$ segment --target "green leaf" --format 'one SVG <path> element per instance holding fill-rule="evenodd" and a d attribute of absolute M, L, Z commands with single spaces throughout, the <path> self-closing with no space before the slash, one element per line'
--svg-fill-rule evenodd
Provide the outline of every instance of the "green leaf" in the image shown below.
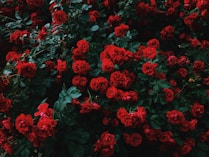
<path fill-rule="evenodd" d="M 196 153 L 196 157 L 208 157 L 207 153 L 203 151 L 196 151 L 195 155 Z"/>
<path fill-rule="evenodd" d="M 71 3 L 80 3 L 84 0 L 71 0 Z"/>
<path fill-rule="evenodd" d="M 99 30 L 99 26 L 98 25 L 94 25 L 89 29 L 93 32 Z"/>
<path fill-rule="evenodd" d="M 208 151 L 209 150 L 209 146 L 207 144 L 201 143 L 197 143 L 197 147 L 202 150 L 204 151 Z"/>
<path fill-rule="evenodd" d="M 154 120 L 150 122 L 151 126 L 155 129 L 161 129 L 161 126 L 159 121 L 155 120 Z"/>

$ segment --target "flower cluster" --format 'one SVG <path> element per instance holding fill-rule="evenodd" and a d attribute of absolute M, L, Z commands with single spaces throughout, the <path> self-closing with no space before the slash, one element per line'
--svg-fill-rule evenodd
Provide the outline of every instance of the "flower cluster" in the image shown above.
<path fill-rule="evenodd" d="M 207 157 L 209 150 L 209 126 L 207 122 L 209 115 L 209 28 L 209 0 L 168 0 L 164 1 L 152 0 L 47 0 L 5 0 L 0 2 L 0 131 L 0 155 L 29 157 L 34 156 L 58 156 L 62 157 L 71 156 L 81 157 L 88 156 L 99 156 L 103 157 L 120 156 L 194 157 L 198 156 Z"/>

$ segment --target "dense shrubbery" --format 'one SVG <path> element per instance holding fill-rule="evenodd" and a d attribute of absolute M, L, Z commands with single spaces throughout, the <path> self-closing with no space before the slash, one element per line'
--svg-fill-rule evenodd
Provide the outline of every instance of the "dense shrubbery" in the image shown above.
<path fill-rule="evenodd" d="M 115 156 L 119 157 L 134 156 L 147 157 L 151 156 L 164 157 L 206 157 L 209 152 L 209 125 L 208 121 L 209 115 L 209 1 L 205 0 L 89 0 L 16 0 L 6 0 L 0 2 L 0 71 L 0 150 L 5 156 L 24 157 L 38 156 L 49 157 L 55 156 L 66 157 L 106 157 Z"/>

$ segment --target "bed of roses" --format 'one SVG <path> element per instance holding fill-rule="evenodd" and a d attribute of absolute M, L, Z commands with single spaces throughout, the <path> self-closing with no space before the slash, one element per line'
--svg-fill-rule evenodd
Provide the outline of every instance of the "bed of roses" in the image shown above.
<path fill-rule="evenodd" d="M 115 156 L 119 157 L 134 156 L 148 157 L 150 156 L 163 157 L 207 157 L 209 153 L 209 125 L 208 121 L 209 115 L 209 1 L 204 0 L 72 0 L 5 0 L 0 2 L 0 123 L 0 151 L 2 156 L 25 157 L 39 156 L 48 157 L 108 157 Z"/>

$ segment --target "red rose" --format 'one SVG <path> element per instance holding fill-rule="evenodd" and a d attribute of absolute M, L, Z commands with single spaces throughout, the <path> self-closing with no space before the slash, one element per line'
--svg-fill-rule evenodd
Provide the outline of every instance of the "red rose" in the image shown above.
<path fill-rule="evenodd" d="M 45 66 L 48 71 L 50 71 L 55 68 L 56 64 L 51 60 L 47 60 L 45 63 Z"/>
<path fill-rule="evenodd" d="M 106 97 L 109 99 L 117 99 L 118 95 L 118 89 L 114 87 L 109 87 L 106 92 Z"/>
<path fill-rule="evenodd" d="M 21 114 L 16 118 L 15 122 L 15 126 L 19 133 L 26 135 L 26 134 L 30 132 L 33 126 L 33 119 L 31 115 L 30 114 L 26 115 L 25 114 Z"/>
<path fill-rule="evenodd" d="M 173 133 L 170 131 L 165 131 L 163 132 L 162 132 L 158 135 L 159 141 L 163 143 L 167 143 L 174 144 L 175 143 L 175 139 L 171 136 L 173 136 Z"/>
<path fill-rule="evenodd" d="M 164 88 L 163 91 L 165 94 L 165 98 L 166 102 L 172 102 L 174 98 L 174 93 L 171 89 L 167 88 Z"/>
<path fill-rule="evenodd" d="M 126 109 L 124 108 L 120 108 L 118 109 L 116 114 L 118 119 L 120 119 L 125 116 L 129 114 L 128 113 Z"/>
<path fill-rule="evenodd" d="M 137 133 L 132 133 L 130 136 L 130 143 L 129 144 L 134 147 L 135 147 L 139 146 L 142 142 L 142 138 L 141 134 Z"/>
<path fill-rule="evenodd" d="M 79 60 L 75 61 L 72 65 L 72 68 L 74 72 L 74 73 L 79 74 L 87 74 L 87 73 L 90 69 L 90 64 L 84 60 Z"/>
<path fill-rule="evenodd" d="M 195 19 L 197 19 L 199 15 L 195 12 L 192 12 L 192 13 L 184 18 L 184 22 L 187 26 L 191 26 L 195 21 Z"/>
<path fill-rule="evenodd" d="M 116 140 L 114 134 L 111 134 L 107 132 L 103 132 L 100 138 L 101 139 L 98 139 L 94 146 L 94 152 L 100 152 L 102 156 L 103 157 L 109 157 L 113 155 L 114 153 L 114 145 L 116 144 Z"/>
<path fill-rule="evenodd" d="M 57 121 L 54 120 L 50 118 L 46 117 L 44 118 L 40 118 L 37 124 L 38 132 L 38 136 L 40 136 L 40 137 L 45 139 L 46 138 L 53 135 L 55 132 L 55 128 L 57 124 Z"/>
<path fill-rule="evenodd" d="M 3 95 L 0 95 L 0 112 L 7 112 L 12 106 L 12 100 L 8 98 L 3 97 Z"/>
<path fill-rule="evenodd" d="M 18 64 L 16 66 L 17 71 L 18 69 L 17 73 L 24 77 L 31 78 L 33 78 L 35 76 L 37 69 L 36 64 L 31 62 L 18 62 Z"/>
<path fill-rule="evenodd" d="M 86 79 L 88 78 L 79 75 L 75 75 L 77 76 L 74 76 L 72 80 L 72 84 L 80 89 L 81 89 L 85 88 L 88 80 Z"/>
<path fill-rule="evenodd" d="M 115 36 L 117 37 L 121 37 L 125 36 L 126 32 L 129 30 L 129 26 L 125 24 L 120 24 L 120 25 L 115 27 L 114 30 Z"/>
<path fill-rule="evenodd" d="M 158 49 L 160 47 L 160 43 L 158 39 L 154 38 L 152 39 L 150 39 L 147 43 L 148 48 L 149 47 L 154 47 L 152 48 Z"/>
<path fill-rule="evenodd" d="M 107 22 L 109 23 L 107 24 L 114 25 L 118 25 L 121 21 L 121 17 L 118 15 L 110 15 L 108 18 Z"/>
<path fill-rule="evenodd" d="M 170 85 L 174 87 L 177 86 L 177 82 L 174 80 L 170 80 L 169 83 L 170 81 Z"/>
<path fill-rule="evenodd" d="M 122 100 L 128 102 L 137 102 L 138 100 L 138 93 L 135 91 L 127 91 L 129 92 L 124 92 L 122 96 Z"/>
<path fill-rule="evenodd" d="M 177 72 L 177 75 L 178 73 L 180 77 L 185 78 L 187 76 L 188 72 L 186 68 L 179 68 Z"/>
<path fill-rule="evenodd" d="M 63 61 L 60 59 L 57 60 L 57 64 L 56 68 L 59 74 L 60 74 L 66 71 L 67 69 L 67 65 L 66 61 Z"/>
<path fill-rule="evenodd" d="M 53 117 L 53 115 L 54 112 L 52 108 L 49 108 L 49 104 L 47 103 L 42 103 L 44 104 L 40 104 L 37 109 L 39 110 L 33 114 L 35 115 L 33 116 L 40 116 L 42 118 L 46 118 L 44 117 L 51 118 Z"/>
<path fill-rule="evenodd" d="M 143 56 L 147 59 L 154 59 L 156 57 L 157 53 L 156 49 L 152 47 L 148 47 L 144 49 L 143 50 Z"/>
<path fill-rule="evenodd" d="M 182 65 L 186 64 L 187 60 L 186 56 L 182 56 L 178 59 L 178 63 L 180 66 L 184 66 Z"/>
<path fill-rule="evenodd" d="M 140 123 L 144 123 L 146 119 L 147 114 L 146 109 L 142 106 L 138 106 L 137 108 L 137 112 L 136 112 L 138 117 L 140 121 Z"/>
<path fill-rule="evenodd" d="M 167 59 L 167 62 L 168 66 L 173 66 L 177 63 L 178 59 L 176 56 L 171 55 L 171 57 L 170 55 Z"/>
<path fill-rule="evenodd" d="M 53 12 L 52 16 L 53 16 L 54 23 L 58 25 L 64 24 L 67 20 L 67 16 L 65 12 L 62 10 L 58 10 L 54 12 Z"/>
<path fill-rule="evenodd" d="M 174 125 L 178 125 L 182 124 L 185 120 L 184 114 L 181 112 L 177 110 L 170 110 L 172 111 L 168 111 L 166 114 L 166 115 L 168 122 Z"/>
<path fill-rule="evenodd" d="M 114 63 L 109 59 L 106 58 L 102 59 L 102 71 L 108 73 L 110 73 L 114 71 Z"/>
<path fill-rule="evenodd" d="M 199 102 L 195 102 L 190 111 L 193 117 L 197 118 L 201 118 L 204 113 L 204 105 L 201 105 Z"/>
<path fill-rule="evenodd" d="M 40 7 L 44 4 L 44 0 L 26 0 L 27 5 L 31 8 L 36 7 Z"/>
<path fill-rule="evenodd" d="M 161 39 L 165 40 L 169 40 L 173 39 L 174 35 L 174 27 L 170 25 L 169 25 L 165 27 L 164 27 L 160 33 L 160 35 Z"/>
<path fill-rule="evenodd" d="M 6 129 L 10 131 L 12 130 L 13 126 L 12 122 L 11 121 L 11 117 L 7 117 L 7 119 L 2 120 L 2 124 L 4 127 Z"/>
<path fill-rule="evenodd" d="M 5 131 L 5 129 L 4 131 L 1 127 L 0 132 L 0 145 L 2 146 L 7 140 L 7 135 Z"/>
<path fill-rule="evenodd" d="M 203 78 L 203 84 L 208 85 L 209 85 L 209 77 L 205 78 Z"/>
<path fill-rule="evenodd" d="M 105 93 L 108 87 L 108 79 L 107 79 L 103 77 L 96 77 L 98 78 L 93 78 L 90 82 L 90 88 L 95 91 L 100 91 L 103 95 Z"/>
<path fill-rule="evenodd" d="M 81 40 L 79 40 L 76 45 L 77 45 L 77 46 L 80 51 L 80 52 L 84 53 L 88 51 L 89 47 L 89 45 L 88 41 L 87 41 L 83 39 Z"/>
<path fill-rule="evenodd" d="M 198 48 L 196 47 L 201 46 L 201 42 L 196 38 L 192 38 L 191 40 L 190 38 L 190 44 L 192 48 Z"/>
<path fill-rule="evenodd" d="M 142 71 L 145 75 L 152 76 L 155 74 L 156 69 L 158 65 L 157 63 L 155 63 L 147 62 L 143 64 L 142 67 Z"/>
<path fill-rule="evenodd" d="M 188 154 L 190 151 L 191 153 L 191 151 L 195 144 L 195 141 L 191 138 L 187 138 L 184 142 L 182 146 L 181 147 L 181 153 L 184 155 Z"/>
<path fill-rule="evenodd" d="M 14 153 L 13 150 L 13 146 L 9 143 L 4 143 L 3 147 L 2 145 L 3 150 L 9 154 L 10 155 L 12 155 Z"/>
<path fill-rule="evenodd" d="M 9 51 L 6 56 L 6 62 L 11 61 L 18 61 L 20 58 L 22 54 L 18 54 L 17 52 L 13 51 Z"/>
<path fill-rule="evenodd" d="M 150 128 L 151 127 L 145 124 L 143 127 L 144 131 L 144 133 L 147 139 L 151 141 L 157 141 L 158 130 Z"/>
<path fill-rule="evenodd" d="M 44 40 L 47 35 L 47 29 L 44 25 L 41 30 L 38 31 L 38 37 L 37 35 L 38 39 L 40 39 L 41 41 Z M 37 23 L 36 25 L 38 25 Z"/>
<path fill-rule="evenodd" d="M 196 61 L 195 60 L 192 67 L 194 72 L 197 73 L 202 72 L 203 71 L 205 67 L 205 63 L 203 61 L 199 60 Z"/>

